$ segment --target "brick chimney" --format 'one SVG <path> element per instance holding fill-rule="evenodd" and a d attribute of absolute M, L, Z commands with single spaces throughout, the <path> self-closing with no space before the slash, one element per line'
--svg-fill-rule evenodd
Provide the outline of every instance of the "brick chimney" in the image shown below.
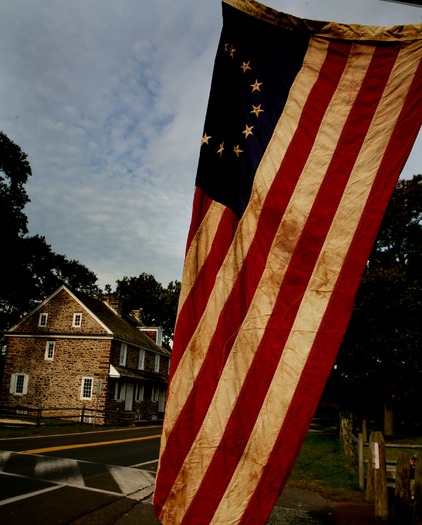
<path fill-rule="evenodd" d="M 135 309 L 137 310 L 133 310 L 130 312 L 130 316 L 137 320 L 140 323 L 142 323 L 142 313 L 140 309 Z"/>
<path fill-rule="evenodd" d="M 98 298 L 102 301 L 113 310 L 120 315 L 121 315 L 121 305 L 120 300 L 118 294 L 109 294 L 101 296 Z"/>

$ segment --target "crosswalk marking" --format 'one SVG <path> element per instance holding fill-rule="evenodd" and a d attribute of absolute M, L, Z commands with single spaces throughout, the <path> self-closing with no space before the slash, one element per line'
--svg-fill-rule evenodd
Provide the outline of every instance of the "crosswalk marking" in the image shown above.
<path fill-rule="evenodd" d="M 62 483 L 67 484 L 80 484 L 80 480 L 82 475 L 79 468 L 78 462 L 70 459 L 62 458 L 49 458 L 37 455 L 35 469 L 34 471 L 35 477 L 52 481 L 58 479 L 57 476 L 59 476 Z"/>
<path fill-rule="evenodd" d="M 35 496 L 56 490 L 60 488 L 60 485 L 55 485 L 53 486 L 23 494 L 13 497 L 0 501 L 0 506 L 2 506 L 29 498 Z M 11 475 L 13 474 L 8 474 Z"/>
<path fill-rule="evenodd" d="M 155 477 L 147 471 L 135 468 L 112 465 L 104 465 L 85 461 L 51 457 L 6 451 L 0 453 L 0 472 L 7 474 L 13 474 L 28 478 L 33 478 L 58 484 L 85 488 L 106 493 L 129 496 L 136 493 L 137 497 L 145 498 L 153 492 Z"/>

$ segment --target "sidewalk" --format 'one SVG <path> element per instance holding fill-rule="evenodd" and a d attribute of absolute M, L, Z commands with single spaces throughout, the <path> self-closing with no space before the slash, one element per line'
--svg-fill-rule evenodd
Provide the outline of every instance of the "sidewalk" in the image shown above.
<path fill-rule="evenodd" d="M 277 502 L 266 525 L 372 525 L 376 523 L 374 516 L 374 506 L 364 503 L 335 503 L 322 498 L 319 494 L 309 491 L 287 487 Z M 116 521 L 114 525 L 160 525 L 160 521 L 154 515 L 150 497 L 148 499 L 136 505 L 129 511 L 125 513 Z M 91 521 L 92 525 L 99 524 L 104 522 Z"/>

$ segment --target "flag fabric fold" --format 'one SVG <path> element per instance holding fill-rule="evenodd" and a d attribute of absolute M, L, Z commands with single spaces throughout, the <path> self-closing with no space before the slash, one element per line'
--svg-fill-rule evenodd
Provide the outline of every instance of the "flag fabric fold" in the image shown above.
<path fill-rule="evenodd" d="M 174 341 L 171 372 L 154 500 L 155 512 L 163 524 L 264 524 L 293 468 L 350 318 L 357 288 L 386 206 L 422 123 L 422 25 L 385 28 L 304 20 L 278 12 L 252 0 L 228 0 L 223 2 L 223 27 L 217 52 L 201 147 Z"/>

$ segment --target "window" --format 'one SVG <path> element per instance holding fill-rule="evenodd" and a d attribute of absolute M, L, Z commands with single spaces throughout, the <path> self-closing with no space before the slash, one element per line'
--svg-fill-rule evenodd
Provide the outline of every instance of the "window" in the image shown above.
<path fill-rule="evenodd" d="M 119 365 L 124 366 L 126 366 L 127 352 L 127 344 L 123 343 L 121 343 L 120 354 L 119 361 Z"/>
<path fill-rule="evenodd" d="M 154 370 L 155 372 L 159 372 L 160 366 L 160 356 L 159 354 L 155 354 L 155 359 Z"/>
<path fill-rule="evenodd" d="M 72 326 L 75 327 L 81 327 L 82 323 L 82 313 L 74 313 L 73 317 L 73 321 Z"/>
<path fill-rule="evenodd" d="M 144 400 L 144 385 L 139 383 L 137 383 L 135 389 L 135 400 L 136 402 L 140 402 Z"/>
<path fill-rule="evenodd" d="M 92 396 L 93 382 L 93 378 L 89 377 L 83 377 L 82 379 L 81 392 L 81 399 L 91 400 Z"/>
<path fill-rule="evenodd" d="M 116 383 L 115 390 L 115 400 L 118 401 L 123 401 L 125 398 L 126 385 L 125 383 L 121 381 L 117 381 Z"/>
<path fill-rule="evenodd" d="M 47 325 L 48 314 L 46 313 L 41 313 L 39 317 L 39 321 L 38 326 L 41 327 L 46 327 Z"/>
<path fill-rule="evenodd" d="M 143 370 L 144 370 L 145 364 L 145 351 L 144 349 L 140 349 L 139 352 L 139 358 L 138 365 L 138 369 Z"/>
<path fill-rule="evenodd" d="M 159 396 L 159 388 L 157 387 L 152 387 L 151 397 L 151 401 L 156 402 L 158 402 Z"/>
<path fill-rule="evenodd" d="M 45 356 L 45 360 L 53 360 L 54 358 L 55 344 L 56 343 L 52 341 L 48 341 L 46 344 Z"/>
<path fill-rule="evenodd" d="M 23 395 L 27 394 L 28 388 L 29 378 L 29 374 L 18 373 L 16 374 L 12 374 L 11 379 L 10 388 L 9 392 L 16 395 Z"/>

